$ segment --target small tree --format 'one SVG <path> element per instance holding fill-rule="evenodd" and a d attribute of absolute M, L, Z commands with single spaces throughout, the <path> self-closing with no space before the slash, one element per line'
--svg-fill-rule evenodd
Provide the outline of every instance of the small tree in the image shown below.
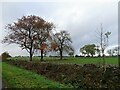
<path fill-rule="evenodd" d="M 83 54 L 87 54 L 87 56 L 90 56 L 91 54 L 92 58 L 94 54 L 95 56 L 96 48 L 95 44 L 89 44 L 87 45 L 86 45 L 81 48 L 80 47 L 80 52 Z"/>
<path fill-rule="evenodd" d="M 59 51 L 61 61 L 63 56 L 63 51 L 65 51 L 67 53 L 71 52 L 72 50 L 73 52 L 73 49 L 71 45 L 72 42 L 69 34 L 67 31 L 60 31 L 59 33 L 55 33 L 52 44 L 51 43 L 51 48 L 56 51 Z"/>

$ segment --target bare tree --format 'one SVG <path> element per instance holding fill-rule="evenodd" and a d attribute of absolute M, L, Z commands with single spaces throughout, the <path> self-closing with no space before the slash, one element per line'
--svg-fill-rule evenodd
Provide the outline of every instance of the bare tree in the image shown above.
<path fill-rule="evenodd" d="M 109 36 L 111 33 L 112 32 L 108 32 L 104 33 L 103 31 L 103 27 L 101 23 L 101 29 L 99 34 L 98 32 L 98 34 L 100 41 L 100 48 L 101 58 L 103 59 L 103 63 L 105 66 L 105 61 L 104 56 L 105 56 L 104 52 L 106 48 L 107 46 L 108 48 L 108 44 Z"/>

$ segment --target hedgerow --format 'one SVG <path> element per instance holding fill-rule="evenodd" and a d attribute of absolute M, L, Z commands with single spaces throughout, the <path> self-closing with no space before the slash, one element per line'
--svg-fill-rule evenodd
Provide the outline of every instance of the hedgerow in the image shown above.
<path fill-rule="evenodd" d="M 120 69 L 116 66 L 110 66 L 110 65 L 106 67 L 106 70 L 105 70 L 101 67 L 94 64 L 86 64 L 82 66 L 83 65 L 71 64 L 55 64 L 49 63 L 43 62 L 45 63 L 39 62 L 34 62 L 15 60 L 6 60 L 8 61 L 5 61 L 9 63 L 25 69 L 30 70 L 39 74 L 43 75 L 52 80 L 61 82 L 62 83 L 73 86 L 73 88 L 106 88 L 113 89 L 120 88 Z"/>

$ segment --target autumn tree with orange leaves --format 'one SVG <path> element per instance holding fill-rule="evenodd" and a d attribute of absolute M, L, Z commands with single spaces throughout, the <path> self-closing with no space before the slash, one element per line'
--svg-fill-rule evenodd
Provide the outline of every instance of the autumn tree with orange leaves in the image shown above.
<path fill-rule="evenodd" d="M 32 57 L 36 49 L 37 51 L 38 49 L 41 50 L 41 59 L 43 59 L 43 52 L 47 45 L 46 43 L 47 43 L 48 38 L 50 38 L 50 32 L 54 27 L 55 26 L 51 23 L 46 21 L 40 17 L 39 16 L 31 15 L 29 16 L 24 16 L 20 19 L 19 19 L 15 22 L 11 24 L 8 24 L 6 27 L 7 30 L 9 30 L 8 35 L 4 37 L 3 41 L 1 42 L 6 43 L 12 44 L 13 43 L 14 43 L 19 45 L 22 49 L 26 49 L 30 55 L 30 61 L 32 61 Z"/>
<path fill-rule="evenodd" d="M 36 27 L 38 28 L 35 29 L 37 33 L 36 38 L 37 39 L 35 43 L 36 43 L 36 47 L 37 51 L 39 49 L 41 52 L 41 62 L 43 59 L 43 55 L 45 52 L 47 48 L 48 50 L 49 44 L 52 40 L 52 34 L 51 36 L 53 28 L 55 28 L 55 25 L 54 27 L 53 23 L 46 22 L 42 23 L 44 24 L 38 23 Z"/>

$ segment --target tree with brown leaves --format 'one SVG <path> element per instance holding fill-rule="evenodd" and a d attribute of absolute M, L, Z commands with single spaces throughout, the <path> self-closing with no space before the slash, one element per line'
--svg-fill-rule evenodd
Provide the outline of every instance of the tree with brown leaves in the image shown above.
<path fill-rule="evenodd" d="M 52 50 L 59 51 L 60 57 L 61 61 L 63 57 L 63 51 L 65 51 L 67 53 L 74 52 L 74 50 L 71 45 L 72 42 L 69 34 L 67 31 L 60 31 L 59 33 L 55 33 L 53 43 L 52 41 L 51 48 L 54 49 Z"/>
<path fill-rule="evenodd" d="M 20 19 L 18 19 L 18 21 L 11 24 L 8 24 L 6 27 L 6 29 L 10 30 L 9 31 L 8 35 L 4 38 L 2 42 L 4 43 L 8 43 L 10 44 L 14 43 L 20 45 L 20 46 L 22 49 L 26 49 L 29 52 L 30 56 L 30 61 L 32 61 L 32 57 L 36 49 L 41 48 L 44 42 L 46 42 L 49 35 L 49 31 L 52 30 L 53 26 L 53 24 L 48 22 L 47 22 L 43 19 L 38 16 L 31 15 L 29 16 L 24 16 Z M 43 51 L 43 49 L 39 49 L 42 51 Z"/>

